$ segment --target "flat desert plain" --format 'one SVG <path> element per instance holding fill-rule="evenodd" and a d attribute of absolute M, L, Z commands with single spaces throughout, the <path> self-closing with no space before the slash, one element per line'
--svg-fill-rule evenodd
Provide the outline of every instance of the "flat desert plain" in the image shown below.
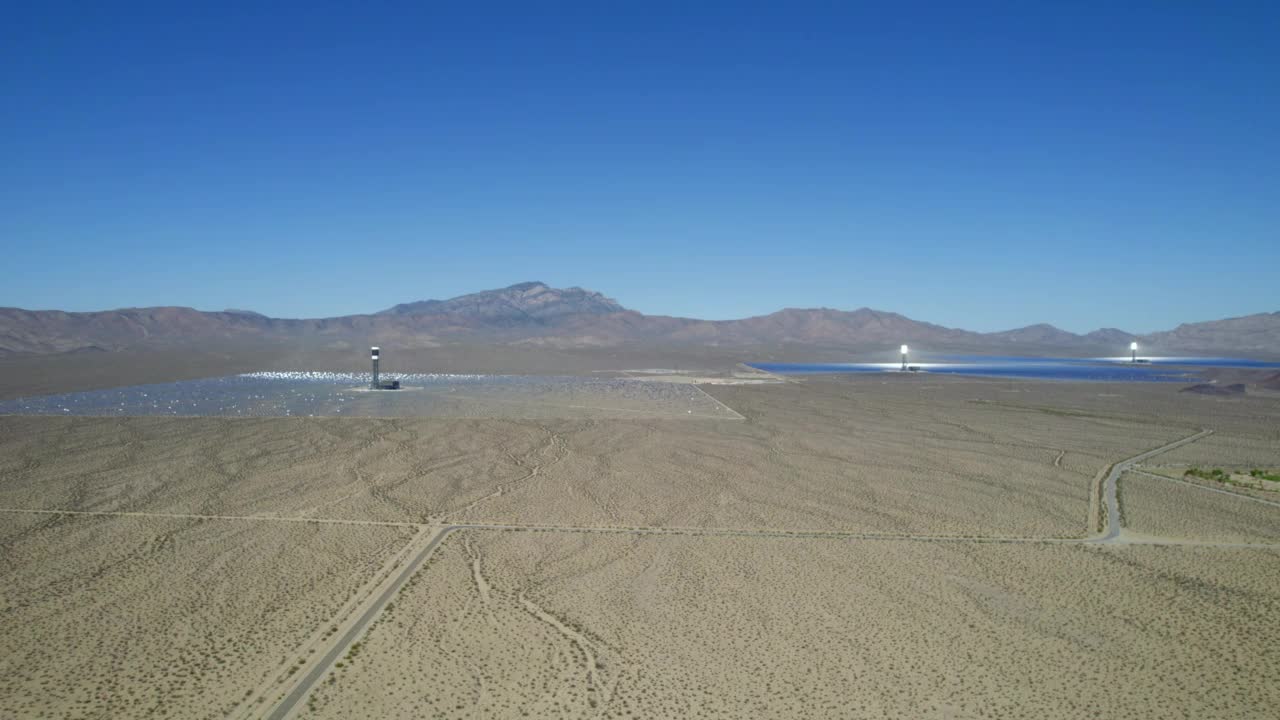
<path fill-rule="evenodd" d="M 656 536 L 591 536 L 587 534 L 459 531 L 365 638 L 360 649 L 318 687 L 307 713 L 322 718 L 379 717 L 893 718 L 1266 717 L 1280 700 L 1266 664 L 1277 659 L 1274 630 L 1276 551 L 1167 547 Z"/>
<path fill-rule="evenodd" d="M 1262 395 L 1223 399 L 1185 394 L 1168 385 L 1037 382 L 888 374 L 795 379 L 771 385 L 707 385 L 703 389 L 742 418 L 545 419 L 165 418 L 0 417 L 0 715 L 17 717 L 398 718 L 722 717 L 943 718 L 1265 718 L 1279 705 L 1280 499 L 1176 481 L 1182 466 L 1280 467 L 1280 400 Z"/>

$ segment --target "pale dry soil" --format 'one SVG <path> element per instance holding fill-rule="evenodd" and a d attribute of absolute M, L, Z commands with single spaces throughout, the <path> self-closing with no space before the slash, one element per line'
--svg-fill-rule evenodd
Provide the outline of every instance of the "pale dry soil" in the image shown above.
<path fill-rule="evenodd" d="M 608 528 L 718 529 L 1023 539 L 1084 538 L 1098 531 L 1097 482 L 1111 464 L 1208 427 L 1214 434 L 1150 462 L 1275 466 L 1280 401 L 1250 396 L 1224 401 L 1177 393 L 1175 387 L 876 376 L 704 388 L 743 420 L 419 419 L 0 418 L 0 717 L 257 717 L 270 708 L 292 666 L 305 673 L 366 586 L 389 573 L 410 535 L 451 523 Z M 838 717 L 1263 717 L 1276 704 L 1277 550 L 1240 548 L 1115 546 L 614 534 L 560 530 L 476 530 L 450 535 L 347 661 L 309 697 L 324 717 Z M 1131 533 L 1179 540 L 1272 542 L 1268 516 L 1194 488 L 1130 485 L 1130 472 L 1119 485 Z M 27 511 L 107 513 L 67 517 Z"/>
<path fill-rule="evenodd" d="M 1125 526 L 1137 533 L 1162 537 L 1246 543 L 1280 543 L 1280 504 L 1271 505 L 1256 501 L 1247 495 L 1237 494 L 1232 495 L 1159 479 L 1130 471 L 1122 476 L 1119 486 L 1119 496 Z"/>
<path fill-rule="evenodd" d="M 467 522 L 594 526 L 647 526 L 865 532 L 869 533 L 1079 537 L 1089 534 L 1090 496 L 1095 478 L 1108 464 L 1198 430 L 1204 418 L 1160 413 L 1170 389 L 1134 387 L 1085 409 L 1062 408 L 1072 393 L 1098 394 L 1100 386 L 899 378 L 889 381 L 815 378 L 781 386 L 711 386 L 707 391 L 745 416 L 746 420 L 456 420 L 65 418 L 0 417 L 0 507 L 35 507 L 84 510 L 335 518 L 400 522 Z"/>
<path fill-rule="evenodd" d="M 325 718 L 1083 718 L 1270 718 L 1280 701 L 1280 685 L 1271 681 L 1279 658 L 1280 550 L 989 544 L 938 542 L 592 536 L 550 532 L 455 532 L 367 636 L 357 654 L 320 684 L 303 716 Z"/>
<path fill-rule="evenodd" d="M 1249 467 L 1232 468 L 1233 482 L 1225 483 L 1209 478 L 1188 474 L 1189 465 L 1166 465 L 1143 463 L 1143 470 L 1149 473 L 1217 490 L 1222 490 L 1263 500 L 1280 503 L 1280 483 L 1262 480 L 1248 476 Z M 1267 472 L 1276 473 L 1276 468 L 1264 467 Z"/>
<path fill-rule="evenodd" d="M 1247 469 L 1280 465 L 1280 423 L 1276 422 L 1275 415 L 1257 417 L 1259 432 L 1251 434 L 1224 432 L 1195 445 L 1181 448 L 1160 459 L 1165 463 L 1176 463 L 1204 468 L 1223 467 Z M 1280 404 L 1280 401 L 1272 400 L 1272 404 Z"/>
<path fill-rule="evenodd" d="M 4 558 L 0 596 L 0 718 L 218 718 L 245 699 L 245 692 L 276 672 L 293 648 L 331 617 L 413 533 L 406 528 L 136 518 L 0 514 L 0 555 Z"/>
<path fill-rule="evenodd" d="M 562 440 L 549 469 L 480 504 L 449 515 L 450 520 L 539 524 L 759 528 L 805 531 L 1076 536 L 1085 534 L 1090 480 L 1111 458 L 1161 444 L 1186 433 L 1183 428 L 1140 425 L 1110 418 L 1043 415 L 1028 423 L 1025 414 L 948 397 L 940 408 L 913 388 L 906 397 L 892 389 L 835 382 L 823 386 L 794 384 L 783 387 L 716 387 L 708 390 L 748 419 L 737 423 L 586 425 L 556 428 Z M 551 505 L 538 499 L 552 496 L 560 501 Z"/>
<path fill-rule="evenodd" d="M 422 522 L 434 512 L 484 496 L 503 483 L 521 478 L 552 438 L 550 431 L 537 423 L 499 420 L 463 421 L 320 418 L 106 418 L 0 417 L 0 507 L 46 508 L 94 511 L 335 518 L 366 521 Z"/>

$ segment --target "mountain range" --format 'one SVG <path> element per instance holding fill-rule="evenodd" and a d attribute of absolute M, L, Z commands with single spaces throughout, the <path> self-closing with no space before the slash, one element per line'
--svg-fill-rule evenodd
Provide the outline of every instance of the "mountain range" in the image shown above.
<path fill-rule="evenodd" d="M 430 347 L 454 344 L 527 345 L 561 348 L 624 347 L 629 345 L 742 347 L 799 346 L 854 350 L 883 350 L 904 342 L 926 350 L 1120 355 L 1134 339 L 1150 354 L 1228 353 L 1261 356 L 1280 356 L 1280 312 L 1180 325 L 1172 330 L 1139 336 L 1109 327 L 1081 335 L 1043 324 L 988 334 L 949 328 L 874 309 L 787 308 L 767 315 L 722 321 L 647 315 L 626 308 L 601 293 L 576 287 L 558 290 L 538 281 L 446 299 L 410 302 L 370 314 L 314 319 L 279 319 L 246 310 L 202 311 L 184 307 L 131 308 L 94 312 L 35 311 L 0 307 L 0 355 L 94 352 L 231 341 L 309 343 L 337 348 L 372 343 L 393 347 Z"/>

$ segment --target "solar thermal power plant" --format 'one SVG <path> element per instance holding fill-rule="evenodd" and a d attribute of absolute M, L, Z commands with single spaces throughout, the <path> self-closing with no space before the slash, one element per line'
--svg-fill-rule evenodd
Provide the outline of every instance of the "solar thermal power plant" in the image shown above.
<path fill-rule="evenodd" d="M 371 390 L 397 390 L 401 389 L 400 382 L 398 379 L 385 381 L 380 381 L 380 348 L 376 346 L 371 348 L 372 371 L 370 387 Z"/>
<path fill-rule="evenodd" d="M 362 3 L 8 3 L 1 22 L 0 205 L 0 720 L 1280 720 L 1280 137 L 1280 2 L 930 2 Z"/>
<path fill-rule="evenodd" d="M 4 656 L 28 669 L 0 676 L 0 717 L 80 716 L 91 706 L 111 717 L 604 717 L 931 717 L 935 705 L 956 718 L 979 706 L 987 716 L 1069 718 L 1086 705 L 1107 717 L 1266 717 L 1276 689 L 1230 667 L 1204 674 L 1224 654 L 1265 662 L 1280 640 L 1270 619 L 1280 547 L 1280 463 L 1267 396 L 1222 402 L 1178 391 L 1203 372 L 1276 372 L 1280 363 L 1220 358 L 1159 358 L 1135 367 L 1128 358 L 981 358 L 923 353 L 918 374 L 899 374 L 897 363 L 749 363 L 676 370 L 659 367 L 544 375 L 399 372 L 269 371 L 0 400 L 0 537 L 8 538 Z M 790 691 L 743 680 L 742 667 L 770 667 Z M 941 636 L 984 659 L 960 664 L 935 641 Z M 1096 663 L 1124 683 L 1060 673 Z M 100 662 L 90 631 L 131 673 Z M 397 381 L 400 392 L 369 391 Z"/>

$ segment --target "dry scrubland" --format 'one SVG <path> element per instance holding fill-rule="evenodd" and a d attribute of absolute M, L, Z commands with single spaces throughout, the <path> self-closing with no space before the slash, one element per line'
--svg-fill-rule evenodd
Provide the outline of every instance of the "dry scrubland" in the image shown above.
<path fill-rule="evenodd" d="M 570 424 L 551 428 L 561 437 L 553 468 L 477 506 L 451 516 L 455 520 L 540 524 L 744 528 L 900 534 L 904 533 L 1084 536 L 1091 480 L 1109 462 L 1187 434 L 1184 427 L 1144 424 L 1117 417 L 1011 409 L 988 402 L 970 402 L 975 389 L 961 384 L 881 383 L 812 380 L 783 387 L 718 386 L 707 391 L 748 418 L 744 421 L 689 424 Z M 539 498 L 558 497 L 554 505 Z"/>
<path fill-rule="evenodd" d="M 569 533 L 469 532 L 454 534 L 343 666 L 313 696 L 314 717 L 454 718 L 671 717 L 710 718 L 1265 718 L 1280 704 L 1280 685 L 1270 681 L 1279 658 L 1280 552 L 1131 546 L 1105 547 L 939 542 L 595 536 Z"/>
<path fill-rule="evenodd" d="M 1092 480 L 1108 463 L 1186 435 L 1193 422 L 1157 422 L 1134 416 L 1130 401 L 1118 397 L 1102 411 L 1063 411 L 1052 404 L 1063 389 L 1029 383 L 911 382 L 912 378 L 887 382 L 812 379 L 782 386 L 713 386 L 708 392 L 745 415 L 746 421 L 594 421 L 274 419 L 0 418 L 0 506 L 206 514 L 308 516 L 387 521 L 736 528 L 877 533 L 1078 537 L 1086 535 Z"/>
<path fill-rule="evenodd" d="M 1254 478 L 1245 479 L 1242 475 L 1247 477 L 1247 469 L 1241 468 L 1234 470 L 1239 482 L 1224 483 L 1214 479 L 1201 477 L 1188 473 L 1189 465 L 1160 465 L 1144 464 L 1143 468 L 1145 472 L 1216 490 L 1222 490 L 1267 501 L 1280 503 L 1280 492 L 1270 489 L 1273 485 L 1269 483 L 1265 489 L 1255 484 Z"/>
<path fill-rule="evenodd" d="M 1280 505 L 1270 505 L 1250 500 L 1248 496 L 1236 497 L 1130 472 L 1123 476 L 1120 483 L 1120 500 L 1125 526 L 1137 533 L 1154 536 L 1241 543 L 1280 543 Z"/>
<path fill-rule="evenodd" d="M 0 718 L 219 717 L 246 698 L 246 692 L 277 671 L 287 653 L 331 617 L 412 533 L 404 528 L 229 521 L 7 514 L 0 518 L 0 551 L 4 559 L 0 598 Z"/>
<path fill-rule="evenodd" d="M 549 432 L 535 424 L 501 421 L 376 420 L 325 418 L 312 419 L 108 418 L 0 417 L 0 507 L 49 508 L 98 511 L 306 517 L 405 522 L 421 522 L 452 504 L 462 505 L 528 473 L 525 465 L 545 454 Z"/>
<path fill-rule="evenodd" d="M 385 571 L 415 528 L 361 523 L 481 523 L 538 526 L 744 530 L 1034 539 L 1087 537 L 1097 530 L 1096 482 L 1110 464 L 1208 427 L 1216 434 L 1149 461 L 1154 464 L 1278 465 L 1280 401 L 1249 396 L 1225 401 L 1178 393 L 1169 386 L 1018 382 L 913 376 L 869 376 L 705 388 L 746 420 L 485 420 L 66 418 L 0 417 L 0 717 L 190 717 L 257 716 L 279 693 L 271 680 L 297 663 L 304 676 L 315 660 L 297 650 L 338 620 L 355 591 Z M 348 660 L 309 697 L 322 717 L 673 717 L 1268 717 L 1280 700 L 1276 682 L 1280 551 L 1237 548 L 691 535 L 615 534 L 566 530 L 458 531 L 449 537 Z M 1119 487 L 1132 533 L 1189 541 L 1273 541 L 1276 509 L 1128 473 Z M 147 514 L 67 517 L 10 512 L 35 509 Z"/>
<path fill-rule="evenodd" d="M 1247 434 L 1224 433 L 1187 447 L 1177 449 L 1160 459 L 1160 463 L 1177 463 L 1207 467 L 1221 466 L 1245 468 L 1280 466 L 1280 423 L 1274 415 L 1257 417 L 1258 431 Z M 1273 405 L 1280 404 L 1280 400 L 1271 400 Z"/>

